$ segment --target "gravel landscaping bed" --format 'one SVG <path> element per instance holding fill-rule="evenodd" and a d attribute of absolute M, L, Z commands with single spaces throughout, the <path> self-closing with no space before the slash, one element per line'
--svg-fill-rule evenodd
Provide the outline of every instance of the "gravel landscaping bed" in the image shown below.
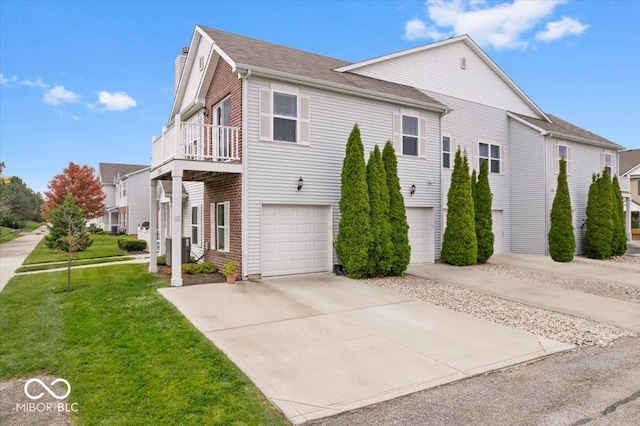
<path fill-rule="evenodd" d="M 604 281 L 591 280 L 559 275 L 555 275 L 551 273 L 528 270 L 528 269 L 510 266 L 491 264 L 483 264 L 470 267 L 487 272 L 494 273 L 520 280 L 526 280 L 535 282 L 541 284 L 554 286 L 619 300 L 634 303 L 640 303 L 640 287 L 613 283 Z M 605 268 L 609 265 L 603 265 Z"/>
<path fill-rule="evenodd" d="M 594 345 L 601 347 L 611 347 L 615 340 L 622 337 L 637 337 L 636 332 L 571 316 L 502 299 L 471 290 L 443 284 L 430 280 L 409 275 L 398 277 L 389 277 L 364 280 L 362 282 L 393 291 L 449 309 L 469 314 L 478 318 L 525 331 L 561 342 L 573 344 L 580 347 Z"/>

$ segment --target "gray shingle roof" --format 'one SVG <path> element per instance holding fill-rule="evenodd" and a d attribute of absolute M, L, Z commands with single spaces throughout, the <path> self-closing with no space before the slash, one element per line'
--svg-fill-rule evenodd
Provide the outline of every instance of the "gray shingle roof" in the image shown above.
<path fill-rule="evenodd" d="M 119 163 L 99 163 L 98 174 L 100 179 L 103 184 L 111 184 L 115 183 L 115 179 L 119 176 L 123 176 L 149 167 L 148 165 L 119 164 Z"/>
<path fill-rule="evenodd" d="M 640 149 L 635 149 L 631 150 L 623 151 L 619 153 L 619 166 L 620 174 L 623 174 L 640 164 Z"/>
<path fill-rule="evenodd" d="M 344 86 L 367 91 L 393 95 L 412 100 L 431 104 L 445 110 L 446 106 L 413 87 L 346 72 L 339 72 L 333 70 L 351 63 L 345 61 L 284 46 L 198 25 L 237 65 L 252 68 L 258 68 Z"/>
<path fill-rule="evenodd" d="M 512 114 L 534 125 L 555 135 L 556 137 L 564 135 L 570 137 L 578 138 L 590 142 L 591 144 L 614 150 L 618 150 L 623 149 L 623 147 L 613 142 L 594 133 L 588 131 L 548 113 L 544 113 L 554 122 L 552 123 L 521 114 L 510 112 Z"/>

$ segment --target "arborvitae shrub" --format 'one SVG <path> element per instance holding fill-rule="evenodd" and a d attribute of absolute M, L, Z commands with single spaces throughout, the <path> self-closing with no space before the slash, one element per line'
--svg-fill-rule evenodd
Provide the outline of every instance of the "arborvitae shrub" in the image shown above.
<path fill-rule="evenodd" d="M 488 162 L 483 162 L 480 167 L 477 183 L 475 185 L 475 205 L 475 228 L 478 247 L 477 260 L 478 263 L 484 263 L 492 256 L 494 249 L 494 235 L 492 231 L 492 201 L 489 180 Z"/>
<path fill-rule="evenodd" d="M 612 183 L 612 190 L 613 194 L 612 205 L 612 215 L 614 222 L 613 227 L 612 250 L 612 256 L 621 256 L 625 254 L 627 249 L 627 241 L 625 225 L 624 203 L 617 176 L 614 176 Z"/>
<path fill-rule="evenodd" d="M 475 229 L 474 209 L 471 190 L 471 182 L 465 153 L 464 160 L 459 147 L 455 157 L 454 168 L 452 172 L 451 184 L 448 194 L 447 209 L 447 226 L 444 233 L 441 256 L 443 262 L 459 266 L 471 265 L 476 263 L 478 250 Z"/>
<path fill-rule="evenodd" d="M 564 159 L 560 159 L 560 169 L 557 180 L 557 188 L 552 207 L 550 219 L 551 225 L 548 236 L 549 246 L 549 253 L 553 260 L 557 262 L 569 262 L 573 259 L 576 244 L 572 221 L 572 211 L 566 171 L 566 163 Z"/>
<path fill-rule="evenodd" d="M 397 158 L 393 146 L 388 140 L 383 150 L 382 157 L 384 165 L 389 195 L 389 207 L 390 237 L 393 248 L 391 259 L 391 268 L 389 274 L 397 276 L 401 275 L 406 269 L 410 261 L 410 254 L 411 250 L 409 242 L 408 233 L 409 228 L 406 216 L 406 211 L 397 173 Z"/>
<path fill-rule="evenodd" d="M 391 269 L 391 264 L 393 249 L 390 237 L 389 206 L 389 194 L 384 166 L 378 146 L 376 145 L 370 156 L 367 166 L 367 181 L 369 194 L 370 216 L 370 221 L 372 240 L 369 249 L 369 276 L 384 276 L 388 275 Z"/>
<path fill-rule="evenodd" d="M 354 278 L 360 278 L 368 275 L 368 265 L 369 249 L 371 242 L 370 213 L 369 200 L 366 176 L 366 168 L 364 158 L 364 149 L 357 123 L 351 132 L 346 147 L 346 151 L 341 176 L 341 196 L 339 204 L 341 216 L 339 224 L 339 231 L 336 243 L 336 253 L 341 263 L 348 275 Z"/>

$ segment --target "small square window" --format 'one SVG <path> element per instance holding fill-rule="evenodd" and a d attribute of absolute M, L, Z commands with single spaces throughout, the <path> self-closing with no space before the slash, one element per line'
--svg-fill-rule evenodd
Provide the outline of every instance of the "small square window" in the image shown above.
<path fill-rule="evenodd" d="M 479 153 L 479 166 L 484 162 L 489 162 L 489 171 L 492 173 L 501 173 L 501 163 L 500 152 L 501 150 L 500 145 L 491 144 L 487 143 L 479 143 L 478 149 Z"/>

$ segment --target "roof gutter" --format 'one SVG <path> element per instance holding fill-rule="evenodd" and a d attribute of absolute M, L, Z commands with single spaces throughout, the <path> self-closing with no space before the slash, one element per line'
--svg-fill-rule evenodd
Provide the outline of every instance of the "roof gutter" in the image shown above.
<path fill-rule="evenodd" d="M 624 149 L 622 146 L 612 143 L 604 143 L 589 139 L 560 132 L 548 131 L 542 135 L 549 137 L 555 137 L 555 138 L 567 140 L 605 148 L 620 151 Z"/>
<path fill-rule="evenodd" d="M 385 93 L 364 89 L 356 88 L 346 85 L 287 73 L 268 69 L 260 67 L 255 67 L 243 64 L 236 64 L 236 72 L 251 72 L 251 75 L 270 78 L 282 81 L 298 83 L 317 88 L 329 89 L 335 92 L 360 96 L 364 98 L 378 100 L 383 99 L 400 105 L 416 107 L 439 113 L 447 113 L 453 110 L 443 105 L 439 105 Z"/>

